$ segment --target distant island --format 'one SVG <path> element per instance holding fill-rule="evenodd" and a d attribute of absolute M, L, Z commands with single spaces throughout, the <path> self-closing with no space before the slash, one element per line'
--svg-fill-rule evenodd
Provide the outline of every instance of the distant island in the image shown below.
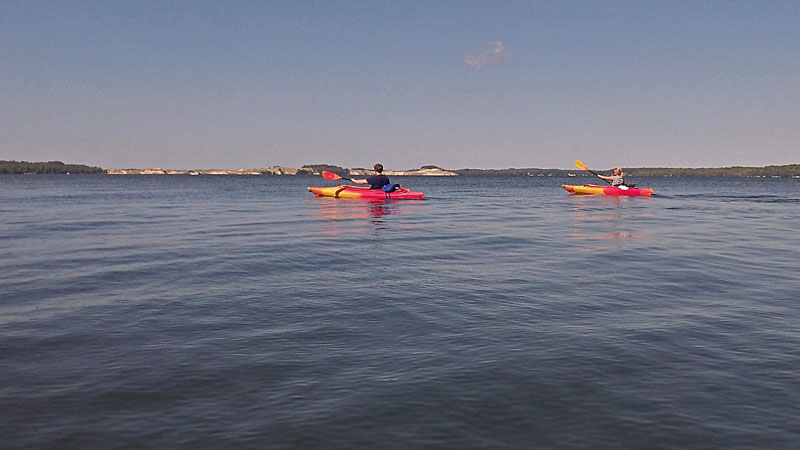
<path fill-rule="evenodd" d="M 317 165 L 305 165 L 299 168 L 295 168 L 283 166 L 276 166 L 261 168 L 228 170 L 224 169 L 202 169 L 180 170 L 156 168 L 140 169 L 109 169 L 105 172 L 112 175 L 269 175 L 310 176 L 319 175 L 323 170 L 333 172 L 345 177 L 354 176 L 367 176 L 371 174 L 370 170 L 359 168 L 350 169 L 327 164 L 319 164 Z M 384 173 L 391 176 L 457 176 L 455 172 L 431 166 L 426 166 L 421 168 L 402 171 L 385 170 Z"/>
<path fill-rule="evenodd" d="M 92 174 L 105 173 L 103 168 L 77 164 L 65 164 L 59 161 L 41 162 L 11 161 L 0 160 L 0 174 Z"/>
<path fill-rule="evenodd" d="M 371 170 L 363 168 L 346 168 L 330 164 L 310 164 L 296 168 L 281 166 L 245 169 L 172 169 L 152 168 L 104 169 L 99 167 L 77 164 L 65 164 L 59 161 L 41 162 L 11 161 L 0 160 L 0 174 L 98 174 L 121 175 L 261 175 L 284 176 L 317 176 L 324 170 L 336 173 L 343 177 L 371 175 Z M 758 167 L 745 167 L 739 166 L 716 168 L 677 168 L 657 167 L 625 168 L 626 175 L 640 177 L 800 177 L 800 164 L 789 164 Z M 384 170 L 385 174 L 391 176 L 584 176 L 595 177 L 591 173 L 578 169 L 513 168 L 505 169 L 446 169 L 433 165 L 426 165 L 418 169 L 400 170 Z M 611 170 L 595 170 L 605 173 Z"/>

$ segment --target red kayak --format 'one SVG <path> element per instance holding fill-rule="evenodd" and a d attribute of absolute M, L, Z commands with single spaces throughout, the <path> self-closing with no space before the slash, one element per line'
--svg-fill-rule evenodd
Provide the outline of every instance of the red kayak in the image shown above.
<path fill-rule="evenodd" d="M 371 189 L 368 187 L 345 185 L 340 186 L 324 187 L 308 187 L 309 191 L 318 196 L 323 197 L 350 198 L 367 199 L 371 200 L 378 199 L 422 199 L 425 193 L 412 191 L 406 188 L 400 187 L 395 192 L 386 192 L 380 189 Z"/>
<path fill-rule="evenodd" d="M 653 192 L 653 189 L 633 188 L 625 186 L 621 187 L 597 185 L 586 185 L 580 186 L 566 185 L 562 185 L 564 189 L 573 194 L 580 195 L 598 195 L 621 196 L 651 196 Z"/>

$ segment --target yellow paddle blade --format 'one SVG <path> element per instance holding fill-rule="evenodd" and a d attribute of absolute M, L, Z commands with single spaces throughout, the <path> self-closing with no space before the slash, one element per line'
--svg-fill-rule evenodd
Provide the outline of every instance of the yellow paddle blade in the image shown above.
<path fill-rule="evenodd" d="M 584 165 L 581 161 L 576 159 L 575 162 L 578 167 L 583 169 L 585 170 L 589 170 L 587 166 Z"/>

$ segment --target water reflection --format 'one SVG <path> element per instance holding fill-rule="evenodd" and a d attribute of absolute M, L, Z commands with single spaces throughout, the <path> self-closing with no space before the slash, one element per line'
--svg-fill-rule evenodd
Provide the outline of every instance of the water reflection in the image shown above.
<path fill-rule="evenodd" d="M 392 207 L 391 200 L 386 200 L 382 199 L 378 200 L 344 199 L 323 198 L 316 197 L 311 200 L 318 206 L 317 212 L 320 219 L 333 220 L 349 220 L 354 219 L 377 218 L 394 213 Z"/>
<path fill-rule="evenodd" d="M 311 200 L 315 206 L 313 217 L 324 224 L 326 234 L 334 236 L 345 233 L 362 233 L 369 230 L 376 231 L 405 228 L 406 225 L 388 220 L 387 216 L 404 214 L 413 209 L 414 205 L 409 205 L 407 201 L 394 201 L 390 199 L 367 200 L 355 199 L 341 199 L 321 197 L 316 197 Z"/>
<path fill-rule="evenodd" d="M 651 198 L 637 198 L 606 196 L 590 196 L 569 196 L 573 206 L 573 227 L 572 236 L 580 240 L 607 242 L 647 238 L 644 234 L 634 230 L 637 216 L 634 212 L 636 206 L 633 202 L 647 201 Z M 587 252 L 596 249 L 596 247 L 588 247 Z"/>
<path fill-rule="evenodd" d="M 369 215 L 374 219 L 378 219 L 386 215 L 392 214 L 392 210 L 389 205 L 387 201 L 383 200 L 384 201 L 371 201 L 369 207 Z"/>

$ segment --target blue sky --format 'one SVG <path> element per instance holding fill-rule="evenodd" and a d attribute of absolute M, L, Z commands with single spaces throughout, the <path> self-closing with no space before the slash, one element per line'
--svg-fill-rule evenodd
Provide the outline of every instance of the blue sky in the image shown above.
<path fill-rule="evenodd" d="M 380 161 L 389 169 L 408 169 L 433 164 L 446 168 L 573 167 L 575 158 L 596 168 L 651 166 L 710 167 L 799 163 L 800 155 L 800 1 L 550 1 L 167 1 L 70 1 L 0 0 L 0 159 L 55 160 L 114 168 L 139 167 L 188 168 L 241 168 L 328 163 L 349 167 L 368 167 Z"/>

